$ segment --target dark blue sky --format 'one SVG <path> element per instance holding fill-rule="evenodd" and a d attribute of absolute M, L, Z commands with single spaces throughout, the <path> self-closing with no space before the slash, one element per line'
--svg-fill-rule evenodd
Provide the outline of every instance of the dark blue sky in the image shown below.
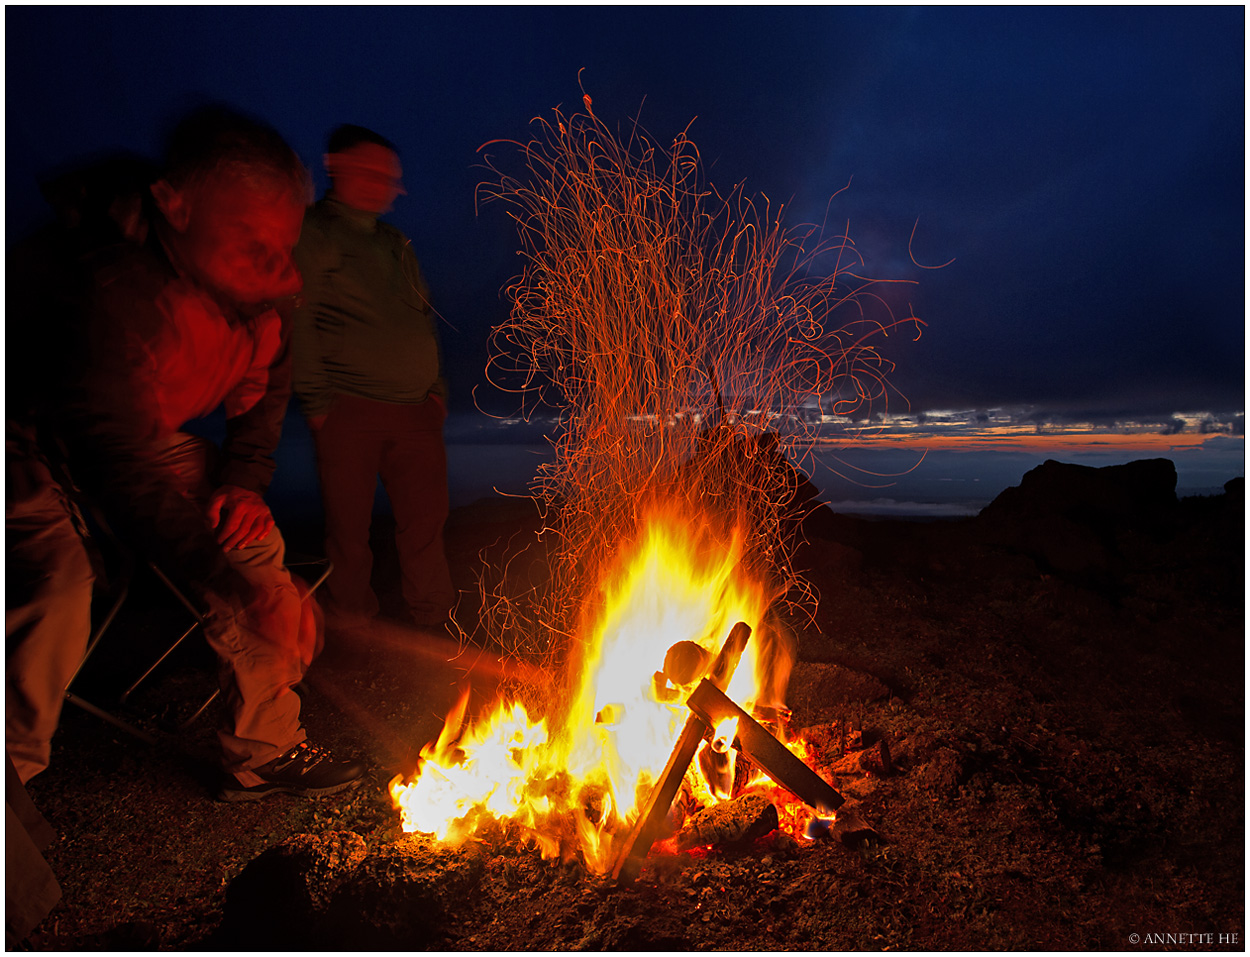
<path fill-rule="evenodd" d="M 893 338 L 885 351 L 900 363 L 893 381 L 917 409 L 1027 405 L 1058 413 L 1117 416 L 1244 409 L 1244 8 L 577 8 L 64 8 L 6 7 L 6 231 L 11 243 L 44 215 L 36 177 L 89 154 L 121 148 L 156 155 L 168 120 L 203 98 L 224 100 L 266 118 L 283 132 L 319 176 L 325 133 L 340 121 L 370 125 L 402 149 L 409 192 L 390 218 L 411 236 L 445 317 L 444 341 L 456 404 L 464 407 L 486 360 L 486 329 L 507 315 L 500 290 L 519 267 L 514 230 L 499 207 L 474 208 L 479 145 L 498 138 L 526 138 L 529 118 L 579 106 L 578 70 L 601 118 L 624 124 L 634 115 L 662 143 L 689 124 L 713 182 L 723 190 L 744 179 L 748 191 L 791 203 L 788 223 L 822 218 L 830 195 L 852 181 L 830 206 L 830 223 L 849 226 L 873 276 L 920 280 L 903 298 L 929 326 L 919 343 Z M 908 237 L 919 218 L 914 252 L 920 263 L 956 262 L 941 271 L 920 271 L 908 260 Z"/>

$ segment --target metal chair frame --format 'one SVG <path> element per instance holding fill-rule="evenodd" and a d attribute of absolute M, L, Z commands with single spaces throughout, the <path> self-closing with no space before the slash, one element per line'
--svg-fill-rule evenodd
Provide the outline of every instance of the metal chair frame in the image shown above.
<path fill-rule="evenodd" d="M 81 662 L 66 686 L 65 700 L 149 744 L 157 743 L 155 737 L 113 713 L 73 692 L 72 687 L 128 598 L 135 568 L 134 555 L 118 539 L 103 516 L 93 510 L 92 518 L 105 537 L 114 544 L 122 557 L 115 575 L 119 582 L 114 597 L 91 636 Z M 188 638 L 204 624 L 203 617 L 183 592 L 157 564 L 149 561 L 146 565 L 194 619 L 191 623 L 119 696 L 118 704 L 125 706 L 133 693 Z M 310 582 L 301 600 L 308 600 L 334 569 L 328 558 L 301 558 L 285 563 L 288 570 L 309 566 L 321 568 L 317 577 Z M 220 695 L 220 689 L 214 688 L 213 692 L 201 703 L 190 716 L 176 723 L 175 728 L 179 733 L 188 729 Z"/>

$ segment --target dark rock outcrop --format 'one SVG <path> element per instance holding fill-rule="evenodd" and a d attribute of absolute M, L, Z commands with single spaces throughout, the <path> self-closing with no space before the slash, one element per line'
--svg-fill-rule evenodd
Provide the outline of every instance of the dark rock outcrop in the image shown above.
<path fill-rule="evenodd" d="M 1025 474 L 1020 485 L 1006 489 L 980 513 L 975 522 L 979 538 L 985 544 L 1001 546 L 1032 558 L 1041 571 L 1083 580 L 1094 585 L 1108 574 L 1124 555 L 1142 545 L 1161 545 L 1174 533 L 1177 519 L 1176 470 L 1168 459 L 1152 459 L 1099 468 L 1048 461 Z"/>
<path fill-rule="evenodd" d="M 1244 510 L 1244 489 L 1245 481 L 1244 477 L 1239 477 L 1229 481 L 1224 484 L 1224 489 L 1226 500 L 1230 508 L 1239 511 Z"/>
<path fill-rule="evenodd" d="M 1025 474 L 1019 485 L 1004 490 L 981 513 L 982 518 L 1063 516 L 1089 524 L 1123 523 L 1136 525 L 1155 524 L 1175 508 L 1177 475 L 1174 464 L 1169 459 L 1157 458 L 1098 468 L 1048 460 Z"/>

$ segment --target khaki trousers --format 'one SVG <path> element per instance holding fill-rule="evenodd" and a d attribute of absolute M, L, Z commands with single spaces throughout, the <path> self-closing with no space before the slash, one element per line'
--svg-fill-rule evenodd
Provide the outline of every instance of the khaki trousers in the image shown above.
<path fill-rule="evenodd" d="M 299 719 L 300 699 L 292 687 L 300 681 L 314 653 L 307 645 L 307 629 L 301 629 L 302 604 L 300 594 L 285 566 L 285 543 L 276 526 L 266 537 L 250 545 L 224 552 L 229 563 L 252 584 L 256 597 L 242 610 L 211 591 L 202 593 L 210 609 L 205 618 L 205 637 L 219 659 L 219 684 L 229 713 L 219 734 L 224 766 L 244 787 L 263 783 L 253 770 L 306 739 Z M 205 509 L 215 487 L 212 476 L 216 448 L 205 439 L 180 433 L 168 446 L 162 460 L 178 478 L 183 493 Z"/>
<path fill-rule="evenodd" d="M 90 634 L 94 575 L 76 511 L 44 461 L 27 442 L 6 440 L 6 747 L 22 784 L 49 766 L 51 739 L 58 725 L 66 687 L 81 662 Z"/>

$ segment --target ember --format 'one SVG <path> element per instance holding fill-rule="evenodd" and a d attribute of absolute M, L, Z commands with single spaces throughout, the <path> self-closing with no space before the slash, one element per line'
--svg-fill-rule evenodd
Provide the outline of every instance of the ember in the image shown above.
<path fill-rule="evenodd" d="M 832 812 L 842 800 L 751 715 L 780 715 L 793 654 L 777 610 L 816 601 L 791 564 L 787 527 L 800 505 L 787 455 L 803 458 L 816 436 L 794 410 L 864 414 L 885 397 L 888 365 L 869 342 L 897 322 L 861 318 L 835 332 L 829 314 L 874 284 L 853 271 L 858 259 L 848 238 L 825 242 L 814 228 L 787 232 L 778 209 L 756 205 L 737 189 L 724 199 L 701 180 L 697 149 L 682 133 L 665 153 L 637 130 L 622 144 L 595 115 L 586 96 L 585 113 L 538 123 L 539 137 L 523 147 L 531 183 L 503 174 L 483 194 L 508 205 L 519 227 L 526 268 L 510 288 L 512 320 L 495 330 L 495 369 L 529 401 L 548 401 L 564 409 L 554 463 L 536 486 L 547 507 L 547 535 L 556 543 L 549 590 L 524 609 L 500 590 L 486 595 L 485 638 L 515 657 L 542 661 L 555 683 L 521 688 L 484 720 L 465 726 L 465 701 L 449 716 L 439 740 L 425 747 L 415 779 L 390 785 L 407 830 L 428 831 L 447 841 L 464 840 L 488 817 L 508 817 L 552 856 L 581 857 L 594 872 L 616 871 L 674 825 L 673 801 L 680 790 L 695 807 L 709 807 L 754 787 L 773 788 L 762 770 L 815 807 Z M 783 813 L 797 836 L 807 822 Z"/>

